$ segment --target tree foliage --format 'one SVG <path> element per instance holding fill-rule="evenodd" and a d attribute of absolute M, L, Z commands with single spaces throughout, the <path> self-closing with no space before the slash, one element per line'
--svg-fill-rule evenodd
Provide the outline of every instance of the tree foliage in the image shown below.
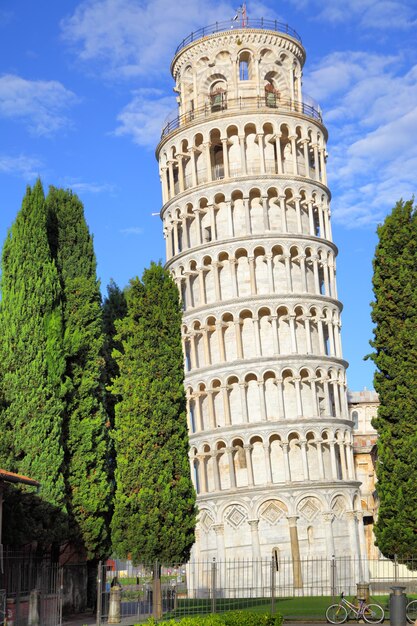
<path fill-rule="evenodd" d="M 116 406 L 115 441 L 117 457 L 115 508 L 112 524 L 113 547 L 119 556 L 131 554 L 134 561 L 150 562 L 156 559 L 162 562 L 182 562 L 187 559 L 194 540 L 195 514 L 195 494 L 190 477 L 185 395 L 183 384 L 183 360 L 180 331 L 181 313 L 178 292 L 168 272 L 159 265 L 153 264 L 143 274 L 142 280 L 132 279 L 127 294 L 127 316 L 115 325 L 119 331 L 116 339 L 122 343 L 122 351 L 115 353 L 120 372 L 113 385 L 113 392 L 122 398 Z"/>
<path fill-rule="evenodd" d="M 83 205 L 78 198 L 69 191 L 51 187 L 47 199 L 49 214 L 48 232 L 50 246 L 60 279 L 64 334 L 66 390 L 65 399 L 65 414 L 63 427 L 65 451 L 65 474 L 69 513 L 72 521 L 72 525 L 80 534 L 88 559 L 101 558 L 108 556 L 109 544 L 108 532 L 111 489 L 109 478 L 108 447 L 108 424 L 103 402 L 104 396 L 104 359 L 103 355 L 104 337 L 99 285 L 96 275 L 96 262 L 92 239 L 85 221 Z"/>
<path fill-rule="evenodd" d="M 372 319 L 375 325 L 372 346 L 375 350 L 370 356 L 377 368 L 374 378 L 374 384 L 380 400 L 377 418 L 373 422 L 378 434 L 377 490 L 380 503 L 376 532 L 377 545 L 386 556 L 398 555 L 403 556 L 417 553 L 417 497 L 416 493 L 417 471 L 417 246 L 417 215 L 416 208 L 411 200 L 406 202 L 399 201 L 378 230 L 379 239 L 374 258 L 373 288 L 375 299 L 372 305 Z"/>
<path fill-rule="evenodd" d="M 47 210 L 42 186 L 39 180 L 32 189 L 28 188 L 20 210 L 4 244 L 2 259 L 0 323 L 0 358 L 2 397 L 0 462 L 3 467 L 35 478 L 41 481 L 40 495 L 45 503 L 65 512 L 66 506 L 64 472 L 64 453 L 62 435 L 62 424 L 64 407 L 63 396 L 64 392 L 63 379 L 65 364 L 63 344 L 62 312 L 58 272 L 51 255 L 47 234 Z M 57 523 L 48 540 L 58 540 L 64 529 Z"/>

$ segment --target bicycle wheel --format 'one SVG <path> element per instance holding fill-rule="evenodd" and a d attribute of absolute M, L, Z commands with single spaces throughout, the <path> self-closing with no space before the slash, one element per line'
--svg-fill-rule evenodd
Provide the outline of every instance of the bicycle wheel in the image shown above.
<path fill-rule="evenodd" d="M 379 623 L 384 620 L 385 614 L 383 609 L 380 605 L 374 604 L 366 604 L 363 609 L 363 616 L 364 620 L 368 623 Z"/>
<path fill-rule="evenodd" d="M 406 617 L 408 622 L 412 624 L 416 621 L 417 617 L 417 600 L 412 600 L 407 604 L 406 609 Z"/>
<path fill-rule="evenodd" d="M 326 620 L 332 624 L 340 624 L 344 623 L 347 619 L 348 615 L 345 607 L 339 604 L 335 604 L 328 607 L 326 611 Z"/>

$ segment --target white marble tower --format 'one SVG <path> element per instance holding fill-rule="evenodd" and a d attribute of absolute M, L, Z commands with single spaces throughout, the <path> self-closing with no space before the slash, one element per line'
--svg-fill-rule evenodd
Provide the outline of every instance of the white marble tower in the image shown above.
<path fill-rule="evenodd" d="M 306 54 L 299 37 L 291 28 L 272 20 L 252 20 L 243 27 L 235 22 L 219 23 L 192 34 L 179 45 L 171 65 L 179 109 L 164 129 L 157 149 L 163 193 L 162 216 L 168 266 L 178 284 L 184 305 L 183 334 L 189 414 L 190 457 L 200 513 L 194 555 L 195 559 L 271 558 L 366 556 L 359 491 L 353 463 L 352 424 L 347 408 L 345 368 L 340 339 L 341 304 L 337 297 L 335 269 L 337 250 L 332 238 L 326 168 L 326 132 L 319 107 L 302 93 L 302 71 Z M 302 567 L 293 568 L 294 587 L 304 585 Z M 365 573 L 356 570 L 351 577 L 361 578 Z"/>

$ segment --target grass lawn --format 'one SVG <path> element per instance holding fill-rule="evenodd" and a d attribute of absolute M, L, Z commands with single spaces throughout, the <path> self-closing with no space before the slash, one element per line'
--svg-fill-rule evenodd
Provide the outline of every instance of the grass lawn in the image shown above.
<path fill-rule="evenodd" d="M 281 613 L 285 619 L 298 620 L 302 621 L 309 619 L 326 621 L 325 617 L 325 613 L 328 606 L 339 601 L 339 597 L 325 596 L 316 596 L 314 597 L 302 597 L 280 598 L 275 598 L 275 612 Z M 267 613 L 271 611 L 271 598 L 237 598 L 235 599 L 220 599 L 216 600 L 216 612 L 236 610 L 247 610 L 256 611 Z M 212 609 L 211 601 L 206 599 L 198 600 L 194 600 L 178 599 L 177 610 L 164 615 L 164 618 L 176 618 L 194 615 L 211 613 Z M 372 597 L 370 601 L 381 605 L 386 613 L 386 619 L 388 619 L 389 596 L 380 596 Z M 348 600 L 355 602 L 353 597 L 349 597 Z"/>

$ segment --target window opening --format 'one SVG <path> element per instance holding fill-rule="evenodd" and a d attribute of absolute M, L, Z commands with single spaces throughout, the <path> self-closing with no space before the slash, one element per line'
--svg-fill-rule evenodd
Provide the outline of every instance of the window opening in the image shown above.
<path fill-rule="evenodd" d="M 239 65 L 239 76 L 240 80 L 249 80 L 249 64 L 247 60 L 240 60 Z"/>

